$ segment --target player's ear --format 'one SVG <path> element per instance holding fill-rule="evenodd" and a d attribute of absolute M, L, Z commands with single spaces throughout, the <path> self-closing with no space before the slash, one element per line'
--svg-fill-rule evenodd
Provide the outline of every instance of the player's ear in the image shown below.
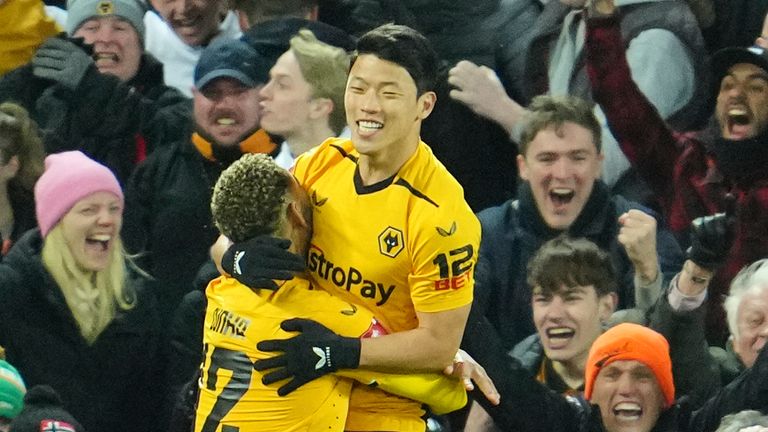
<path fill-rule="evenodd" d="M 298 206 L 296 201 L 291 201 L 286 208 L 286 216 L 292 227 L 295 227 L 305 229 L 309 229 L 309 223 L 303 215 Z"/>

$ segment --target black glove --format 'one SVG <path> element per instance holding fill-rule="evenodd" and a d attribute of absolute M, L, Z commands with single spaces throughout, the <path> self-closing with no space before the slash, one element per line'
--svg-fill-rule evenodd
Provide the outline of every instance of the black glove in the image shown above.
<path fill-rule="evenodd" d="M 360 339 L 356 338 L 342 337 L 316 321 L 297 318 L 283 321 L 280 326 L 285 331 L 301 333 L 297 336 L 283 340 L 268 340 L 257 343 L 257 349 L 267 352 L 278 351 L 284 354 L 254 362 L 254 369 L 261 371 L 272 369 L 276 369 L 264 375 L 262 381 L 266 386 L 285 379 L 293 378 L 278 389 L 278 395 L 285 396 L 308 382 L 340 369 L 355 369 L 359 365 L 361 345 Z"/>
<path fill-rule="evenodd" d="M 691 226 L 691 245 L 687 251 L 687 258 L 701 267 L 713 271 L 722 266 L 731 248 L 735 235 L 735 226 L 736 222 L 735 211 L 736 201 L 734 195 L 728 194 L 725 198 L 725 212 L 694 219 Z"/>
<path fill-rule="evenodd" d="M 291 243 L 290 240 L 263 235 L 253 238 L 241 243 L 236 243 L 229 247 L 223 256 L 221 265 L 224 270 L 240 282 L 251 288 L 265 288 L 277 291 L 278 287 L 274 280 L 289 280 L 293 278 L 295 272 L 302 272 L 305 268 L 304 260 L 299 256 L 287 250 Z"/>
<path fill-rule="evenodd" d="M 32 58 L 33 74 L 38 77 L 53 80 L 72 90 L 76 90 L 90 66 L 94 64 L 93 60 L 81 47 L 70 41 L 59 38 L 51 38 L 43 43 Z"/>

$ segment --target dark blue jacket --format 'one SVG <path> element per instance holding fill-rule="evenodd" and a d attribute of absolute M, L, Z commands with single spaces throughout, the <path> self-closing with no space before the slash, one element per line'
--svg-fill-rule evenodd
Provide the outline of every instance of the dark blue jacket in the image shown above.
<path fill-rule="evenodd" d="M 526 182 L 520 188 L 519 199 L 482 211 L 478 215 L 482 228 L 482 234 L 478 262 L 475 274 L 475 297 L 472 307 L 472 315 L 486 316 L 501 338 L 502 344 L 508 351 L 524 338 L 535 332 L 531 307 L 531 289 L 526 282 L 528 262 L 542 244 L 563 232 L 549 229 L 543 221 L 533 200 L 529 186 Z M 609 196 L 604 184 L 596 182 L 592 194 L 580 215 L 568 230 L 570 236 L 587 238 L 598 245 L 609 254 L 618 278 L 618 309 L 634 307 L 634 269 L 623 247 L 617 239 L 620 227 L 618 221 L 620 215 L 631 209 L 639 209 L 647 213 L 654 214 L 650 210 L 619 196 Z M 681 268 L 683 261 L 682 251 L 671 233 L 663 228 L 663 223 L 658 222 L 657 245 L 660 267 L 664 277 L 664 286 Z"/>

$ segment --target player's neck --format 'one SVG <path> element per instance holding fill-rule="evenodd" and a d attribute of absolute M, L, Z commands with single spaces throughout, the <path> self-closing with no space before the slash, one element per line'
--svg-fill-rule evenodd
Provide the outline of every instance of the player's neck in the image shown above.
<path fill-rule="evenodd" d="M 400 169 L 414 154 L 418 147 L 418 138 L 413 144 L 406 147 L 400 146 L 383 149 L 375 153 L 361 154 L 358 162 L 360 177 L 366 186 L 375 184 L 380 182 L 395 175 Z"/>

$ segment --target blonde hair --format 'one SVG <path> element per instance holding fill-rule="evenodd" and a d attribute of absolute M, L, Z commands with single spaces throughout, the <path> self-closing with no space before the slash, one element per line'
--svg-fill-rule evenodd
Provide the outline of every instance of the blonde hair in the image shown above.
<path fill-rule="evenodd" d="M 125 257 L 119 237 L 115 238 L 115 244 L 108 267 L 100 271 L 85 271 L 77 264 L 65 240 L 61 224 L 57 224 L 45 237 L 42 252 L 43 264 L 60 288 L 84 339 L 90 344 L 94 343 L 100 334 L 114 318 L 117 310 L 128 310 L 134 307 L 136 300 L 135 292 L 130 285 L 126 283 L 126 266 Z"/>
<path fill-rule="evenodd" d="M 319 41 L 309 29 L 302 29 L 290 41 L 290 48 L 296 58 L 303 77 L 311 87 L 314 98 L 326 98 L 331 100 L 333 104 L 333 109 L 329 116 L 329 125 L 336 134 L 340 134 L 346 125 L 346 116 L 344 104 L 344 98 L 349 68 L 350 56 L 342 49 Z"/>

